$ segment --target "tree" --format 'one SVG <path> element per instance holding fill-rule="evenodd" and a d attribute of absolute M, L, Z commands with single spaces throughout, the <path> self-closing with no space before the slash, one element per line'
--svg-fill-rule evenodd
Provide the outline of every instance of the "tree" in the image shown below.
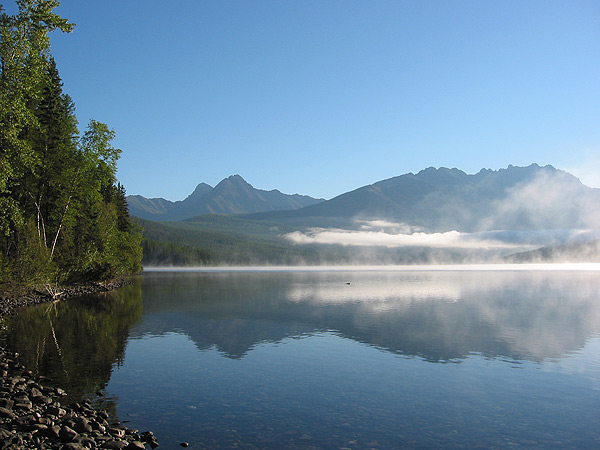
<path fill-rule="evenodd" d="M 0 16 L 0 147 L 3 151 L 0 157 L 0 194 L 9 192 L 11 178 L 18 178 L 26 169 L 33 169 L 39 160 L 33 151 L 27 137 L 27 130 L 37 128 L 38 123 L 34 114 L 28 106 L 31 101 L 39 98 L 50 59 L 50 43 L 48 33 L 57 30 L 70 33 L 75 26 L 51 11 L 60 4 L 55 0 L 18 0 L 19 13 L 14 17 L 2 12 Z"/>
<path fill-rule="evenodd" d="M 77 120 L 74 113 L 74 105 L 70 97 L 62 92 L 62 83 L 55 62 L 51 58 L 47 73 L 46 82 L 39 101 L 34 111 L 39 125 L 30 138 L 34 150 L 39 157 L 41 164 L 33 171 L 28 173 L 22 188 L 35 207 L 38 239 L 47 248 L 51 243 L 50 256 L 52 258 L 58 237 L 76 187 L 79 168 L 77 141 Z"/>
<path fill-rule="evenodd" d="M 21 182 L 25 174 L 35 170 L 41 160 L 32 147 L 28 132 L 38 127 L 38 121 L 30 106 L 40 95 L 49 61 L 49 33 L 56 30 L 71 32 L 75 26 L 51 11 L 60 4 L 54 0 L 17 0 L 19 14 L 11 16 L 0 10 L 0 212 L 0 248 L 4 254 L 15 248 L 15 234 L 17 229 L 25 225 L 25 215 L 21 204 L 18 200 Z"/>
<path fill-rule="evenodd" d="M 72 99 L 64 93 L 58 70 L 49 50 L 49 33 L 54 30 L 71 31 L 74 26 L 51 11 L 60 4 L 52 0 L 18 0 L 19 13 L 14 16 L 0 13 L 0 276 L 4 279 L 11 275 L 22 281 L 66 281 L 107 278 L 137 271 L 141 268 L 141 232 L 130 220 L 123 187 L 117 183 L 116 170 L 121 150 L 112 146 L 116 133 L 103 122 L 91 120 L 85 133 L 80 138 Z"/>

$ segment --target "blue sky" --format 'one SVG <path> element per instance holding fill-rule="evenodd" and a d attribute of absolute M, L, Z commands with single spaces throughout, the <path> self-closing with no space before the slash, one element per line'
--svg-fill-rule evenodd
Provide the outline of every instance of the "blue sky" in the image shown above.
<path fill-rule="evenodd" d="M 129 193 L 180 201 L 201 181 L 214 185 L 229 175 L 239 174 L 256 187 L 327 198 L 379 180 L 433 166 L 457 167 L 469 173 L 512 165 L 547 164 L 576 173 L 587 185 L 600 188 L 600 1 L 580 1 L 303 1 L 63 0 L 57 12 L 78 25 L 73 33 L 52 35 L 52 48 L 66 91 L 74 98 L 82 131 L 90 118 L 108 123 L 117 132 L 116 146 L 123 149 L 118 175 Z M 13 2 L 4 1 L 10 12 L 15 10 Z"/>

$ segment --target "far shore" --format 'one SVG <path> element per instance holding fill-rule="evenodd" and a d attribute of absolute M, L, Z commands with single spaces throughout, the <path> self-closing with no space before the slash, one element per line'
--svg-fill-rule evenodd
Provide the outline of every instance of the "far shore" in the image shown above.
<path fill-rule="evenodd" d="M 277 266 L 273 265 L 239 266 L 145 266 L 143 272 L 274 272 L 311 272 L 334 271 L 600 271 L 600 263 L 581 263 L 492 263 L 470 264 L 426 264 L 404 265 L 333 265 Z"/>

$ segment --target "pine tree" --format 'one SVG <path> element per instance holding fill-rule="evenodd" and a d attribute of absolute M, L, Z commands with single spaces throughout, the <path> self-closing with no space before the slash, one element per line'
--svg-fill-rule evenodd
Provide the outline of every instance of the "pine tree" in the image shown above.
<path fill-rule="evenodd" d="M 63 86 L 55 62 L 50 55 L 48 34 L 54 30 L 70 31 L 74 26 L 51 11 L 60 2 L 51 0 L 18 0 L 19 12 L 15 17 L 0 13 L 0 150 L 0 277 L 4 279 L 10 276 L 26 281 L 67 281 L 106 278 L 139 271 L 141 260 L 141 232 L 130 220 L 124 189 L 116 180 L 117 163 L 121 150 L 111 146 L 116 133 L 103 123 L 91 119 L 86 132 L 79 138 L 73 100 L 61 90 Z"/>
<path fill-rule="evenodd" d="M 37 130 L 40 125 L 31 106 L 39 100 L 44 83 L 49 60 L 49 33 L 55 30 L 69 32 L 74 28 L 72 24 L 51 11 L 60 3 L 52 0 L 17 0 L 18 14 L 11 16 L 0 10 L 0 209 L 0 262 L 15 260 L 23 256 L 20 251 L 28 246 L 22 244 L 28 241 L 29 221 L 25 203 L 24 179 L 28 174 L 38 170 L 41 160 L 32 144 L 31 137 L 32 131 Z M 6 276 L 6 271 L 1 275 Z"/>

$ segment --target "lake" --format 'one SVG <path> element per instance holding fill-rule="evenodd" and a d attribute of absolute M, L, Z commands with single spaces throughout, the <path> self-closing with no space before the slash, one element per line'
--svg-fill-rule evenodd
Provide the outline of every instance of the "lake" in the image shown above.
<path fill-rule="evenodd" d="M 582 266 L 515 266 L 439 268 L 381 268 L 375 269 L 150 271 L 135 279 L 134 284 L 114 292 L 23 309 L 7 323 L 4 345 L 19 353 L 30 370 L 52 378 L 69 392 L 69 400 L 89 399 L 132 428 L 154 431 L 162 449 L 177 449 L 184 440 L 193 449 L 397 449 L 430 448 L 531 449 L 600 449 L 600 272 L 598 265 Z"/>

